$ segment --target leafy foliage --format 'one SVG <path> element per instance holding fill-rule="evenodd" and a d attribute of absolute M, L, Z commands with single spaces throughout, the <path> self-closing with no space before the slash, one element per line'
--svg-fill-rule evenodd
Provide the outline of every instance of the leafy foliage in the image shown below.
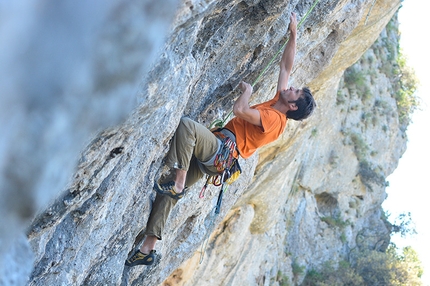
<path fill-rule="evenodd" d="M 418 85 L 418 80 L 413 69 L 408 66 L 406 62 L 406 58 L 400 51 L 399 55 L 397 59 L 398 67 L 397 75 L 398 79 L 398 89 L 395 97 L 399 114 L 399 121 L 404 129 L 410 123 L 411 117 L 414 111 L 418 108 L 419 104 L 419 100 L 416 94 L 416 90 Z"/>
<path fill-rule="evenodd" d="M 291 285 L 289 283 L 289 278 L 284 274 L 280 271 L 279 270 L 276 278 L 276 280 L 280 286 L 287 286 Z"/>
<path fill-rule="evenodd" d="M 297 263 L 298 262 L 293 262 L 291 266 L 292 266 L 292 269 L 294 276 L 297 276 L 303 273 L 305 269 L 305 266 L 302 266 Z"/>
<path fill-rule="evenodd" d="M 356 270 L 363 279 L 366 285 L 422 285 L 420 278 L 423 274 L 421 264 L 415 251 L 410 247 L 404 248 L 401 254 L 397 254 L 397 248 L 392 244 L 385 253 L 381 252 L 373 251 L 364 252 L 357 260 Z"/>
<path fill-rule="evenodd" d="M 394 233 L 399 233 L 401 237 L 405 237 L 408 235 L 412 235 L 417 233 L 414 226 L 410 212 L 406 213 L 401 214 L 395 219 L 393 224 L 391 224 L 392 229 L 391 232 Z"/>
<path fill-rule="evenodd" d="M 345 71 L 344 76 L 344 80 L 347 85 L 355 85 L 359 87 L 361 87 L 365 85 L 365 78 L 364 73 L 354 68 L 354 66 L 352 66 Z"/>
<path fill-rule="evenodd" d="M 350 223 L 349 221 L 345 221 L 341 219 L 340 215 L 336 215 L 338 216 L 329 216 L 321 217 L 321 220 L 332 226 L 342 229 L 349 225 L 350 225 Z"/>
<path fill-rule="evenodd" d="M 350 265 L 347 261 L 341 261 L 338 266 L 339 267 L 334 267 L 333 263 L 329 262 L 325 263 L 321 272 L 314 270 L 309 271 L 306 276 L 301 286 L 322 286 L 345 285 L 358 286 L 365 285 L 363 280 Z"/>
<path fill-rule="evenodd" d="M 424 274 L 416 252 L 410 247 L 404 248 L 401 254 L 397 254 L 397 248 L 392 244 L 386 252 L 372 251 L 371 250 L 358 253 L 356 264 L 352 265 L 347 261 L 341 261 L 337 267 L 334 267 L 332 262 L 327 262 L 323 267 L 321 271 L 312 270 L 308 272 L 302 284 L 304 286 L 355 285 L 359 286 L 370 285 L 391 285 L 395 286 L 406 285 L 416 286 L 423 285 L 419 278 Z"/>

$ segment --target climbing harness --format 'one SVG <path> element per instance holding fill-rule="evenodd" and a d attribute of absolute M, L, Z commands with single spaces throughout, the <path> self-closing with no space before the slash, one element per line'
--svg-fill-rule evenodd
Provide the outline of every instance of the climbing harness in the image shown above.
<path fill-rule="evenodd" d="M 219 186 L 226 181 L 229 185 L 236 180 L 238 176 L 237 171 L 239 171 L 240 167 L 237 161 L 237 157 L 240 155 L 236 148 L 236 143 L 229 137 L 227 137 L 218 131 L 215 131 L 215 135 L 220 139 L 221 143 L 221 147 L 215 157 L 214 162 L 214 166 L 219 174 L 215 176 L 208 176 L 206 185 L 211 184 Z"/>
<path fill-rule="evenodd" d="M 223 192 L 227 189 L 228 185 L 232 184 L 239 176 L 241 172 L 241 169 L 237 158 L 239 154 L 236 147 L 236 142 L 229 137 L 222 133 L 223 129 L 218 129 L 212 132 L 221 140 L 221 147 L 215 157 L 214 166 L 219 173 L 220 174 L 209 176 L 211 175 L 207 175 L 207 180 L 200 193 L 199 197 L 202 198 L 204 197 L 204 193 L 210 183 L 216 186 L 221 186 L 221 188 L 216 207 L 215 211 L 218 215 L 220 210 L 222 200 Z"/>

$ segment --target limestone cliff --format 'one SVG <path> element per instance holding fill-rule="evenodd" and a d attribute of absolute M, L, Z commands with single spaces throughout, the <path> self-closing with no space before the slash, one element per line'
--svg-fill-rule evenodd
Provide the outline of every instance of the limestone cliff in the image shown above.
<path fill-rule="evenodd" d="M 75 174 L 61 172 L 61 148 L 55 145 L 55 138 L 44 137 L 59 159 L 55 162 L 47 160 L 36 161 L 29 170 L 34 172 L 35 166 L 45 169 L 47 181 L 39 184 L 49 189 L 49 172 L 72 177 L 64 189 L 52 184 L 49 206 L 39 211 L 28 228 L 27 234 L 31 250 L 20 237 L 0 260 L 12 257 L 2 282 L 7 285 L 9 281 L 22 282 L 14 273 L 27 272 L 19 268 L 23 255 L 34 258 L 33 268 L 25 261 L 30 285 L 218 285 L 278 285 L 280 273 L 289 284 L 301 284 L 305 271 L 294 270 L 318 268 L 325 262 L 352 258 L 355 251 L 365 248 L 384 249 L 389 241 L 389 230 L 381 217 L 381 204 L 385 198 L 385 178 L 394 170 L 405 147 L 404 130 L 399 122 L 388 69 L 395 52 L 386 42 L 398 41 L 394 30 L 383 29 L 400 6 L 398 1 L 381 1 L 321 0 L 298 31 L 297 55 L 291 81 L 293 87 L 310 86 L 319 107 L 310 119 L 303 122 L 290 121 L 282 137 L 242 163 L 244 174 L 230 187 L 225 195 L 220 215 L 212 216 L 218 189 L 210 187 L 204 199 L 197 198 L 203 181 L 195 186 L 176 206 L 167 222 L 165 235 L 157 247 L 158 259 L 152 267 L 125 268 L 124 262 L 130 250 L 139 245 L 154 195 L 152 181 L 165 171 L 162 162 L 180 117 L 186 115 L 206 125 L 229 112 L 237 95 L 237 84 L 242 80 L 253 82 L 285 41 L 290 13 L 294 11 L 300 20 L 314 1 L 291 0 L 199 1 L 180 1 L 172 22 L 162 52 L 150 54 L 154 59 L 148 72 L 146 58 L 138 57 L 139 65 L 119 54 L 137 50 L 141 39 L 157 38 L 141 19 L 147 17 L 146 12 L 155 17 L 164 15 L 147 1 L 135 6 L 125 1 L 106 9 L 108 17 L 101 20 L 134 32 L 118 41 L 112 35 L 120 36 L 124 30 L 107 29 L 104 25 L 93 26 L 109 44 L 102 49 L 89 77 L 84 80 L 92 87 L 79 89 L 79 78 L 65 86 L 66 94 L 76 90 L 99 94 L 131 93 L 126 87 L 140 80 L 138 99 L 125 121 L 87 137 L 92 140 L 82 151 Z M 253 104 L 273 97 L 279 68 L 274 64 L 254 87 Z M 88 133 L 102 127 L 103 113 L 96 113 L 94 126 L 82 128 Z M 77 129 L 79 115 L 67 110 L 71 114 L 63 121 Z M 102 105 L 117 106 L 116 98 L 98 102 L 96 97 L 91 104 L 98 108 Z M 53 119 L 67 106 L 52 104 Z M 118 56 L 117 65 L 111 66 L 110 55 Z M 65 102 L 80 102 L 78 98 L 66 97 Z M 34 210 L 21 219 L 28 221 Z M 109 118 L 109 125 L 119 118 Z M 143 78 L 136 81 L 136 72 Z M 359 64 L 347 69 L 360 59 Z M 120 108 L 123 115 L 128 110 Z"/>

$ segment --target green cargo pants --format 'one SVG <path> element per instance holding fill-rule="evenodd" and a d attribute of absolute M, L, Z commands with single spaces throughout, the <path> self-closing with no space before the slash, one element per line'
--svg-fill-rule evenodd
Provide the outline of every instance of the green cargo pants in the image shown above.
<path fill-rule="evenodd" d="M 215 167 L 207 166 L 197 163 L 199 161 L 209 165 L 214 158 L 221 144 L 220 140 L 209 130 L 204 126 L 188 118 L 183 117 L 180 121 L 179 125 L 172 140 L 167 159 L 168 166 L 177 169 L 181 169 L 187 171 L 186 186 L 190 187 L 206 174 L 214 175 L 218 174 Z M 176 204 L 177 200 L 157 193 L 147 224 L 145 234 L 155 236 L 161 240 L 164 227 L 170 212 Z"/>

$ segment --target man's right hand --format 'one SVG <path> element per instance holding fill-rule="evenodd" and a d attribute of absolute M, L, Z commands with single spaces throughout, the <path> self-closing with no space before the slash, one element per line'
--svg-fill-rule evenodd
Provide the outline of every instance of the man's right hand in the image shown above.
<path fill-rule="evenodd" d="M 249 92 L 252 93 L 252 89 L 253 89 L 251 85 L 250 84 L 243 81 L 241 81 L 239 85 L 240 90 L 243 92 L 247 91 L 247 90 L 251 91 Z"/>
<path fill-rule="evenodd" d="M 277 91 L 286 90 L 288 86 L 288 82 L 293 66 L 296 49 L 297 25 L 296 13 L 292 12 L 290 18 L 290 23 L 288 29 L 290 32 L 290 34 L 281 59 L 280 66 L 280 71 L 278 80 Z"/>
<path fill-rule="evenodd" d="M 290 23 L 288 28 L 290 32 L 296 34 L 297 32 L 297 22 L 296 13 L 292 12 L 290 16 Z"/>

